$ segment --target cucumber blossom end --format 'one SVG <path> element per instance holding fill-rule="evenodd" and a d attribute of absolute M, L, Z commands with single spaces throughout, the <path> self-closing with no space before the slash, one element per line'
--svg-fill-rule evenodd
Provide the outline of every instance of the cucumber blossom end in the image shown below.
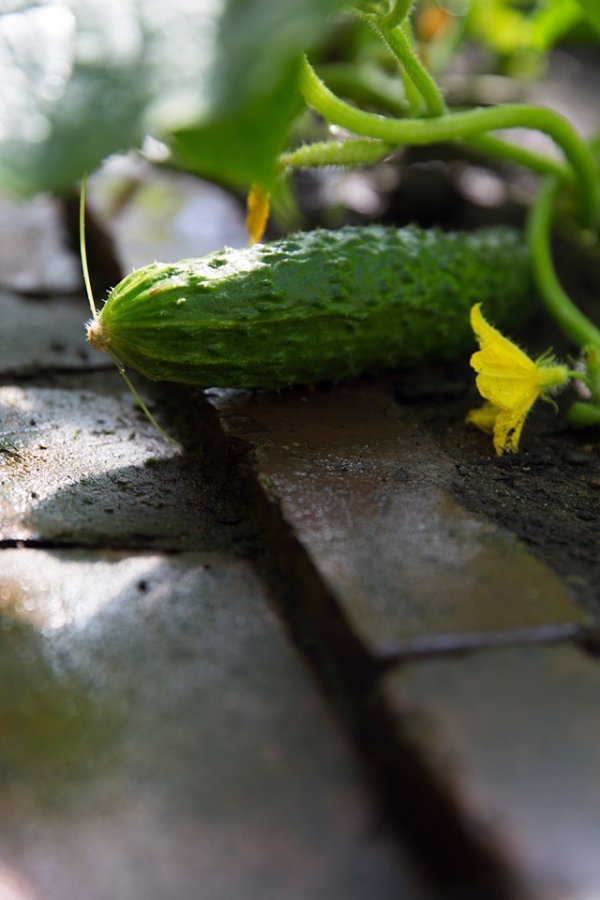
<path fill-rule="evenodd" d="M 89 343 L 96 349 L 102 352 L 109 352 L 109 339 L 104 326 L 100 318 L 95 318 L 86 323 L 86 336 Z"/>

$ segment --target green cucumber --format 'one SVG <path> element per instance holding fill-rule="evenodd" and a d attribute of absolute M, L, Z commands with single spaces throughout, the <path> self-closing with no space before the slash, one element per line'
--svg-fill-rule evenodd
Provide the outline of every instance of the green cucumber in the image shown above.
<path fill-rule="evenodd" d="M 270 244 L 259 244 L 240 250 L 229 249 L 171 264 L 153 263 L 128 275 L 111 291 L 99 315 L 88 325 L 89 342 L 151 379 L 188 383 L 203 386 L 279 389 L 289 385 L 345 380 L 364 373 L 460 358 L 474 346 L 468 315 L 472 304 L 482 301 L 487 317 L 500 327 L 514 326 L 531 307 L 534 294 L 528 251 L 520 235 L 511 229 L 495 228 L 473 233 L 448 233 L 411 226 L 399 229 L 376 225 L 297 234 Z"/>

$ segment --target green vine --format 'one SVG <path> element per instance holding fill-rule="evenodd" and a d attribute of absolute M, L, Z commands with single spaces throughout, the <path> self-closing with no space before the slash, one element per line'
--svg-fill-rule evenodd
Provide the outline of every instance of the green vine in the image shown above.
<path fill-rule="evenodd" d="M 568 337 L 582 349 L 585 374 L 580 375 L 591 393 L 590 402 L 573 404 L 571 419 L 579 424 L 600 423 L 600 331 L 572 302 L 560 284 L 552 262 L 551 233 L 554 211 L 560 189 L 573 197 L 580 225 L 593 230 L 600 222 L 600 129 L 587 144 L 568 121 L 551 109 L 529 104 L 506 104 L 462 110 L 450 110 L 436 81 L 415 50 L 409 19 L 411 0 L 392 0 L 388 3 L 365 3 L 353 12 L 382 41 L 399 65 L 410 117 L 394 117 L 363 111 L 335 95 L 304 57 L 300 74 L 300 90 L 307 105 L 321 115 L 331 125 L 339 126 L 355 136 L 343 141 L 327 141 L 301 147 L 280 157 L 279 163 L 282 168 L 329 165 L 361 165 L 374 163 L 396 149 L 408 145 L 426 145 L 455 140 L 488 157 L 521 165 L 545 177 L 528 219 L 527 232 L 538 289 L 549 312 Z M 563 160 L 535 152 L 499 137 L 495 132 L 516 128 L 533 129 L 549 136 L 563 153 Z"/>
<path fill-rule="evenodd" d="M 389 12 L 382 17 L 382 26 L 390 30 L 399 25 L 408 18 L 413 2 L 413 0 L 396 0 L 392 3 L 392 7 Z"/>
<path fill-rule="evenodd" d="M 367 23 L 371 29 L 388 47 L 399 63 L 403 71 L 410 80 L 423 99 L 427 116 L 440 116 L 448 111 L 443 95 L 435 80 L 421 62 L 412 45 L 412 39 L 409 31 L 404 25 L 390 28 L 375 16 L 361 13 L 359 17 Z"/>
<path fill-rule="evenodd" d="M 567 295 L 560 284 L 552 262 L 550 241 L 553 215 L 558 186 L 555 178 L 548 178 L 543 183 L 531 211 L 528 222 L 528 237 L 535 264 L 534 269 L 538 288 L 547 308 L 557 323 L 568 337 L 581 347 L 591 344 L 597 345 L 600 349 L 600 331 L 580 312 Z"/>
<path fill-rule="evenodd" d="M 505 104 L 500 106 L 448 113 L 434 118 L 395 119 L 359 110 L 334 95 L 315 72 L 308 60 L 304 59 L 300 77 L 300 88 L 306 103 L 331 123 L 363 136 L 379 139 L 394 145 L 424 145 L 448 141 L 459 140 L 491 131 L 520 127 L 545 132 L 559 146 L 576 174 L 578 180 L 576 185 L 582 221 L 584 225 L 593 225 L 596 219 L 598 204 L 597 169 L 593 154 L 571 125 L 561 116 L 549 109 L 528 104 Z"/>

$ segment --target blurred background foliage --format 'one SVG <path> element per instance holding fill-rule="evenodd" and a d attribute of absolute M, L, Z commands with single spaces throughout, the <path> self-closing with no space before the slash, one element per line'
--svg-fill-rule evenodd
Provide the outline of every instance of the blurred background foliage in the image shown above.
<path fill-rule="evenodd" d="M 366 108 L 397 117 L 408 114 L 407 89 L 382 44 L 350 13 L 354 4 L 344 0 L 173 0 L 4 0 L 0 21 L 0 188 L 25 197 L 42 192 L 67 193 L 84 172 L 93 172 L 108 155 L 133 148 L 150 150 L 175 165 L 240 189 L 256 181 L 269 185 L 274 182 L 277 155 L 291 142 L 312 137 L 297 85 L 300 55 L 307 51 L 332 90 Z M 442 78 L 465 48 L 476 46 L 485 56 L 485 70 L 514 78 L 540 73 L 547 53 L 559 40 L 591 41 L 600 37 L 600 2 L 589 0 L 418 0 L 412 11 L 412 23 L 421 56 L 435 75 Z M 362 9 L 387 9 L 387 0 L 362 1 Z"/>

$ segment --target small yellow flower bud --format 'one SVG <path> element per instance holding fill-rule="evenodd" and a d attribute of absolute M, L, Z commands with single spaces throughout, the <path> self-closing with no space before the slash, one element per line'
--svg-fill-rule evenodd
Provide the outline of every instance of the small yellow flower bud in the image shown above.
<path fill-rule="evenodd" d="M 250 188 L 247 199 L 247 210 L 246 225 L 249 236 L 249 243 L 252 244 L 260 242 L 263 236 L 269 216 L 270 208 L 269 191 L 261 185 L 257 184 L 253 184 Z"/>

